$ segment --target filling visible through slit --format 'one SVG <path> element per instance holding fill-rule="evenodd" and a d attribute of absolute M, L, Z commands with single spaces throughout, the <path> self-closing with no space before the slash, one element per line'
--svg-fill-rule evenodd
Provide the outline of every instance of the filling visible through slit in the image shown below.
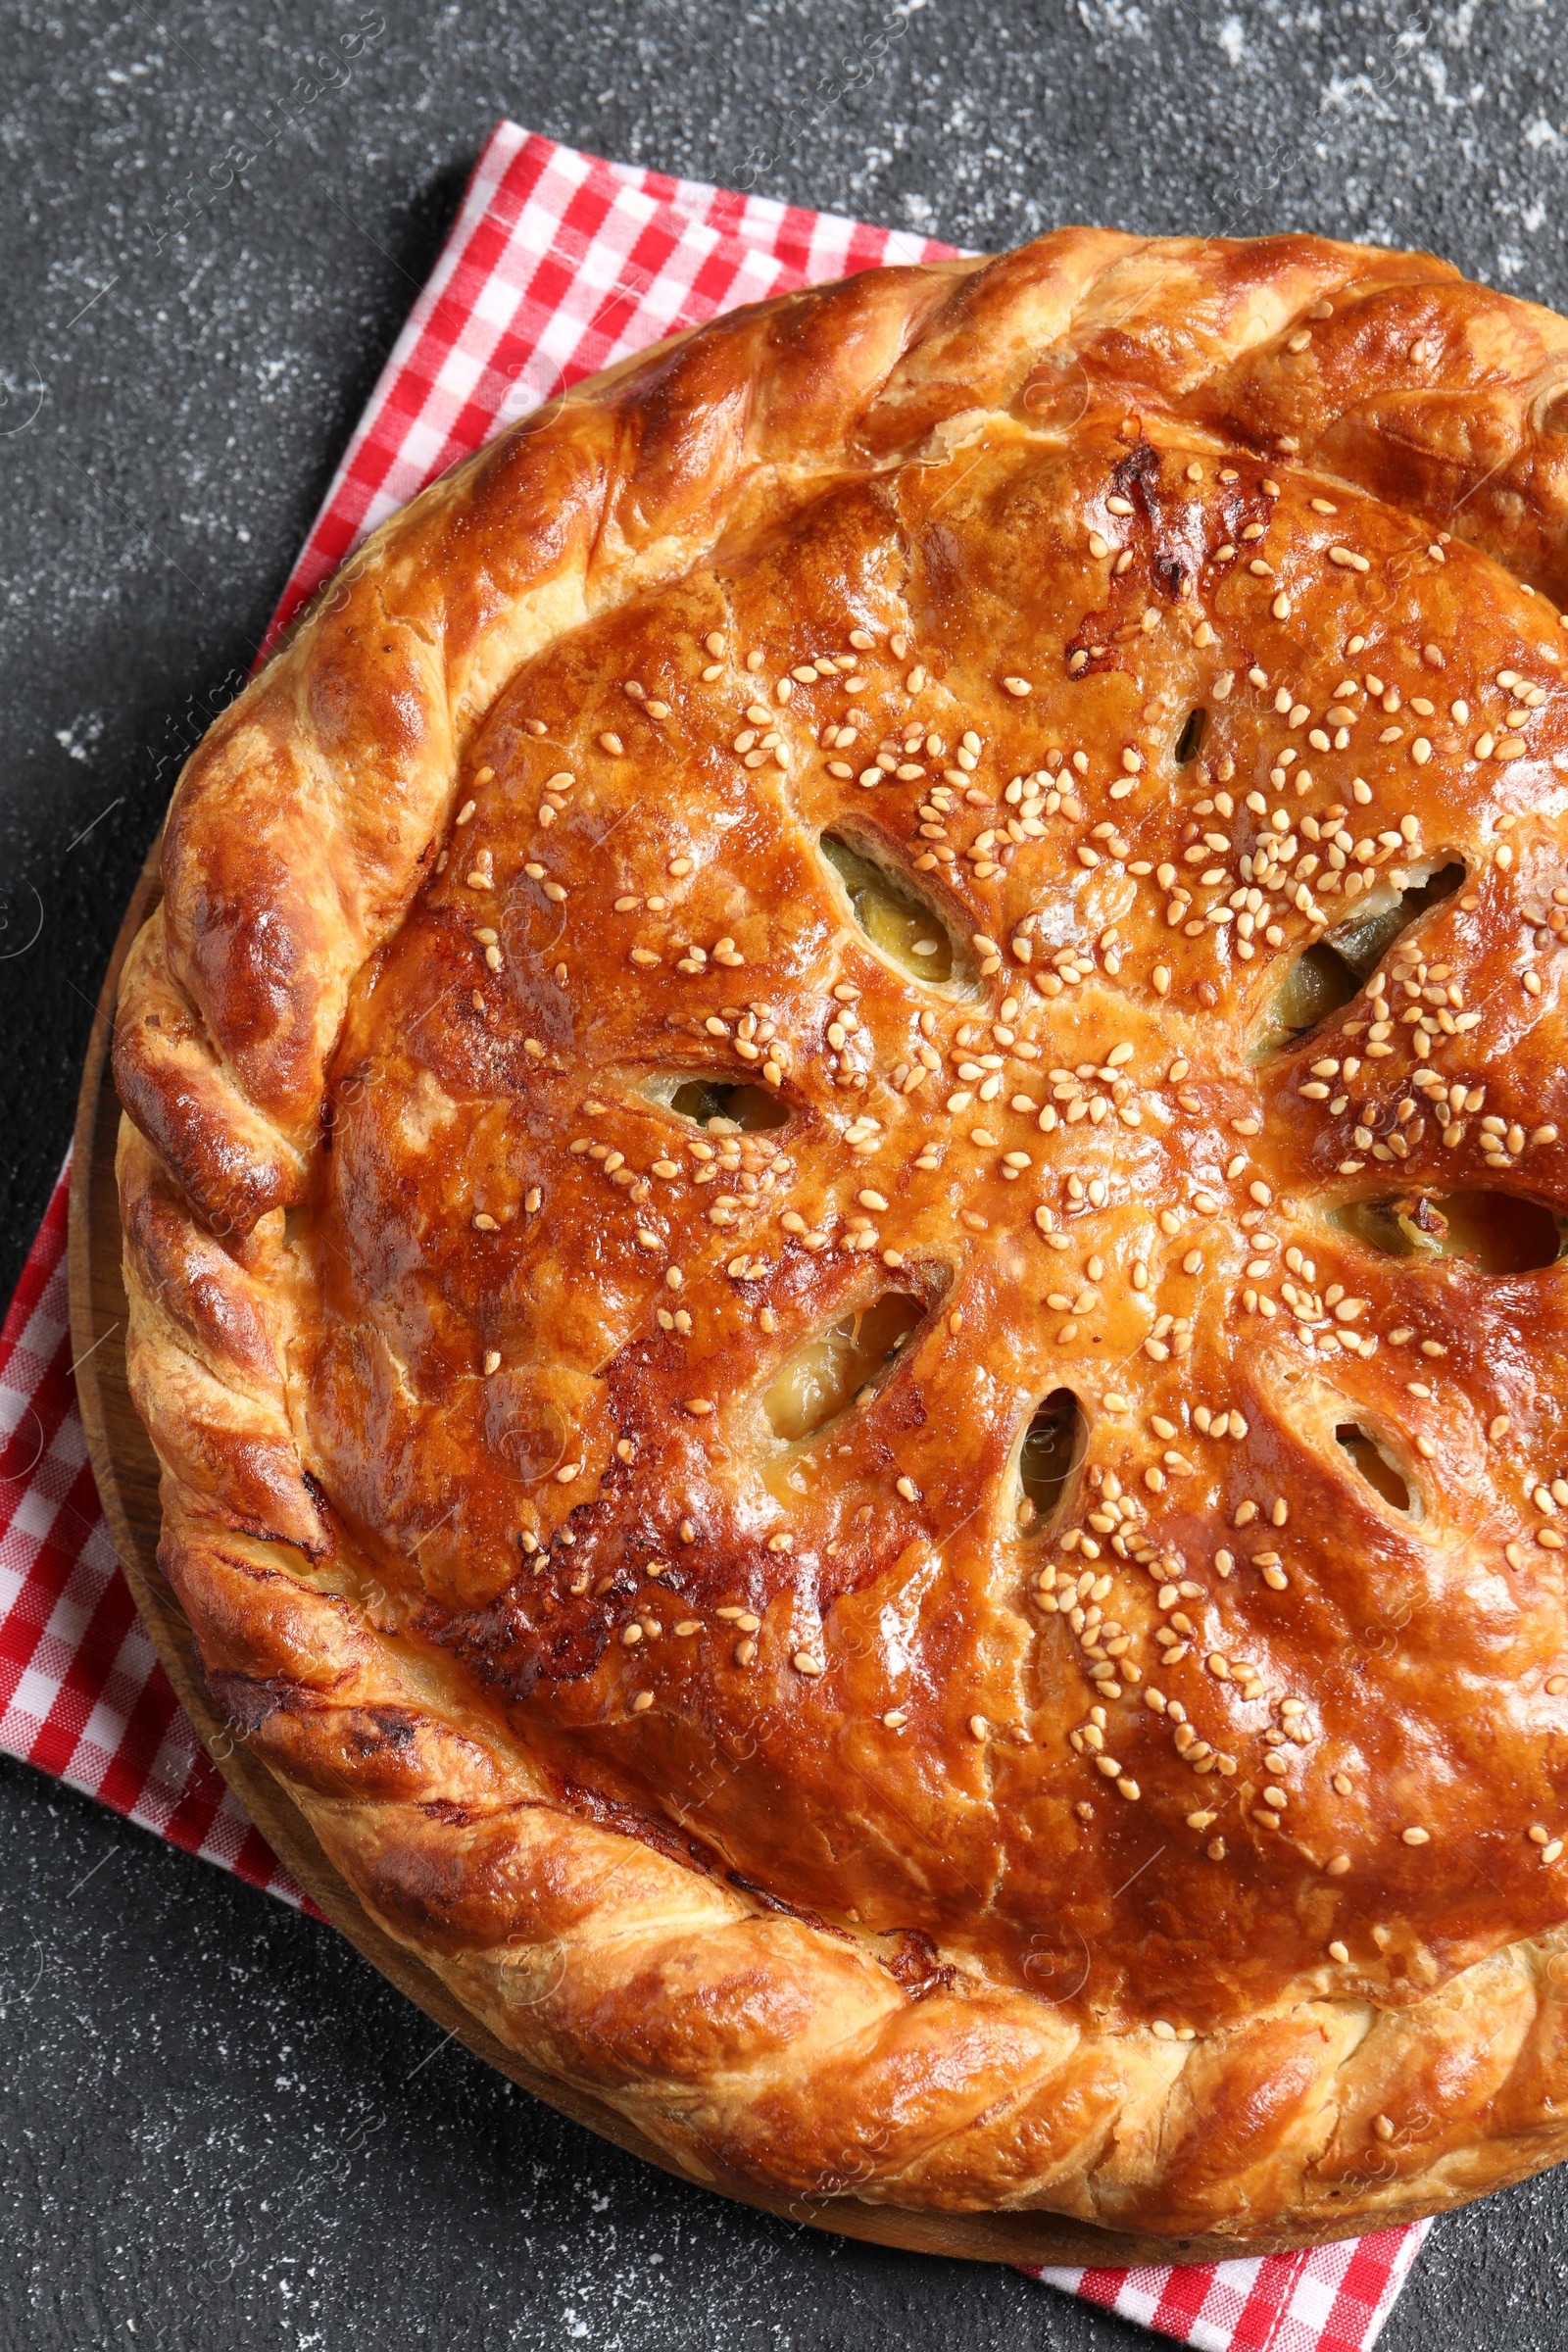
<path fill-rule="evenodd" d="M 855 919 L 872 946 L 900 970 L 929 985 L 969 983 L 967 958 L 941 918 L 916 892 L 854 843 L 831 833 L 821 836 L 821 852 L 845 887 Z"/>
<path fill-rule="evenodd" d="M 1310 1032 L 1354 998 L 1396 939 L 1429 908 L 1453 895 L 1464 881 L 1465 867 L 1452 861 L 1397 894 L 1385 886 L 1369 892 L 1353 915 L 1296 958 L 1281 982 L 1256 1054 L 1273 1053 Z"/>
<path fill-rule="evenodd" d="M 1412 1512 L 1412 1496 L 1409 1485 L 1397 1467 L 1376 1442 L 1358 1423 L 1341 1423 L 1335 1430 L 1336 1439 L 1361 1476 L 1392 1508 L 1405 1516 Z"/>
<path fill-rule="evenodd" d="M 1388 1254 L 1422 1259 L 1460 1258 L 1486 1273 L 1507 1277 L 1556 1264 L 1568 1244 L 1568 1218 L 1535 1201 L 1507 1194 L 1470 1191 L 1430 1195 L 1415 1190 L 1385 1200 L 1351 1202 L 1333 1212 L 1333 1222 L 1361 1242 Z"/>
<path fill-rule="evenodd" d="M 1208 712 L 1203 707 L 1195 707 L 1189 713 L 1175 747 L 1174 758 L 1176 765 L 1188 765 L 1200 753 L 1206 728 Z"/>
<path fill-rule="evenodd" d="M 856 1400 L 876 1389 L 926 1314 L 926 1306 L 910 1294 L 889 1291 L 864 1307 L 854 1309 L 802 1344 L 778 1372 L 763 1398 L 763 1411 L 775 1437 L 793 1443 L 811 1437 Z"/>
<path fill-rule="evenodd" d="M 1019 1456 L 1018 1476 L 1022 1494 L 1017 1509 L 1017 1526 L 1026 1534 L 1041 1534 L 1050 1528 L 1060 1513 L 1068 1483 L 1079 1465 L 1084 1450 L 1081 1409 L 1075 1393 L 1065 1388 L 1053 1391 L 1038 1406 L 1026 1431 Z"/>
<path fill-rule="evenodd" d="M 694 1078 L 676 1082 L 671 1093 L 660 1096 L 673 1112 L 702 1126 L 721 1132 L 760 1132 L 781 1127 L 790 1113 L 780 1098 L 764 1087 L 752 1083 Z"/>

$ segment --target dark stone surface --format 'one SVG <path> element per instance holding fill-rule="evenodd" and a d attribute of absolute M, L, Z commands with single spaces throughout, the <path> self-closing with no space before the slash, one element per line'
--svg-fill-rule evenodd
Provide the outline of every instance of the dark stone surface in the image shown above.
<path fill-rule="evenodd" d="M 1436 249 L 1513 291 L 1568 307 L 1561 12 L 1520 0 L 1432 10 L 1251 0 L 939 0 L 901 9 L 763 0 L 564 0 L 562 6 L 330 5 L 0 4 L 0 641 L 6 736 L 0 790 L 0 1292 L 9 1293 L 64 1150 L 94 993 L 122 904 L 181 757 L 240 678 L 333 465 L 498 112 L 599 151 L 986 246 L 1079 218 L 1154 230 L 1301 228 Z M 0 2344 L 55 2352 L 124 2343 L 189 2352 L 407 2345 L 794 2348 L 1127 2346 L 1149 2340 L 1005 2274 L 897 2258 L 781 2228 L 657 2178 L 548 2115 L 451 2048 L 329 1935 L 14 1766 L 0 1766 L 0 2162 L 6 2166 Z M 1391 2351 L 1556 2352 L 1568 2337 L 1567 2196 L 1549 2180 L 1443 2223 L 1384 2341 Z M 313 99 L 303 77 L 358 30 L 362 47 Z M 231 185 L 221 159 L 239 139 L 262 153 Z"/>

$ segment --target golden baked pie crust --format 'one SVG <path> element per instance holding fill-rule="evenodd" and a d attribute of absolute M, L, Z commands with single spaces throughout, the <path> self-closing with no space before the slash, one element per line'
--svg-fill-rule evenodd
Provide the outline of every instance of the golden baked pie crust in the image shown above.
<path fill-rule="evenodd" d="M 1153 2233 L 1274 2236 L 1410 2218 L 1521 2177 L 1561 2156 L 1567 1650 L 1558 1517 L 1568 1514 L 1561 1265 L 1435 1251 L 1430 1235 L 1511 1201 L 1538 1240 L 1568 1194 L 1560 946 L 1568 931 L 1566 323 L 1417 257 L 1287 237 L 1245 244 L 1067 230 L 1001 259 L 877 272 L 726 317 L 574 391 L 429 488 L 352 558 L 188 764 L 166 832 L 163 902 L 126 963 L 116 1033 L 132 1386 L 164 1465 L 162 1552 L 217 1695 L 373 1914 L 530 2065 L 603 2095 L 701 2179 L 959 2210 L 1040 2207 Z M 1284 975 L 1405 893 L 1406 925 L 1303 1037 L 1275 1035 Z M 1077 1458 L 1020 1516 L 1019 1450 L 1037 1405 L 1076 1399 Z M 829 1350 L 864 1387 L 815 1429 L 800 1365 Z M 858 857 L 896 881 L 906 914 L 876 916 Z"/>

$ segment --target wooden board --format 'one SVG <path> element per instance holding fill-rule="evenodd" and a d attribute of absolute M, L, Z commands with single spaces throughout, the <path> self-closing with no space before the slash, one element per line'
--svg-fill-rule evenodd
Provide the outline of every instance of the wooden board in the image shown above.
<path fill-rule="evenodd" d="M 125 916 L 101 992 L 78 1100 L 70 1206 L 70 1299 L 77 1390 L 87 1447 L 110 1533 L 146 1628 L 185 1710 L 246 1813 L 339 1932 L 441 2029 L 548 2105 L 665 2172 L 691 2178 L 606 2102 L 534 2073 L 455 2001 L 444 1982 L 383 1933 L 327 1860 L 307 1822 L 266 1766 L 233 1741 L 199 1674 L 188 1625 L 156 1561 L 160 1525 L 157 1459 L 128 1395 L 124 1355 L 126 1317 L 114 1163 L 120 1111 L 108 1060 L 119 977 L 128 947 L 160 896 L 155 843 Z M 1012 2264 L 1090 2265 L 1205 2261 L 1321 2242 L 1321 2234 L 1249 2242 L 1244 2248 L 1212 2239 L 1170 2240 L 1117 2233 L 1045 2213 L 940 2214 L 840 2198 L 785 2201 L 757 2190 L 739 2200 L 775 2216 L 901 2250 Z"/>

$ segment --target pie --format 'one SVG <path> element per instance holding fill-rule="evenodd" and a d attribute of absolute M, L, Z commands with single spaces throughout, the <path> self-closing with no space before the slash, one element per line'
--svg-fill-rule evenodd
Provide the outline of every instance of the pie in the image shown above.
<path fill-rule="evenodd" d="M 1430 2213 L 1568 2154 L 1568 322 L 1421 257 L 1295 237 L 1232 243 L 1068 229 L 1000 258 L 876 271 L 724 317 L 574 390 L 429 487 L 352 558 L 188 763 L 166 826 L 162 901 L 126 965 L 115 1041 L 132 1386 L 162 1462 L 163 1566 L 188 1615 L 212 1692 L 375 1918 L 529 2065 L 612 2104 L 695 2178 L 785 2196 L 970 2211 L 1043 2209 L 1177 2239 L 1288 2244 Z"/>

